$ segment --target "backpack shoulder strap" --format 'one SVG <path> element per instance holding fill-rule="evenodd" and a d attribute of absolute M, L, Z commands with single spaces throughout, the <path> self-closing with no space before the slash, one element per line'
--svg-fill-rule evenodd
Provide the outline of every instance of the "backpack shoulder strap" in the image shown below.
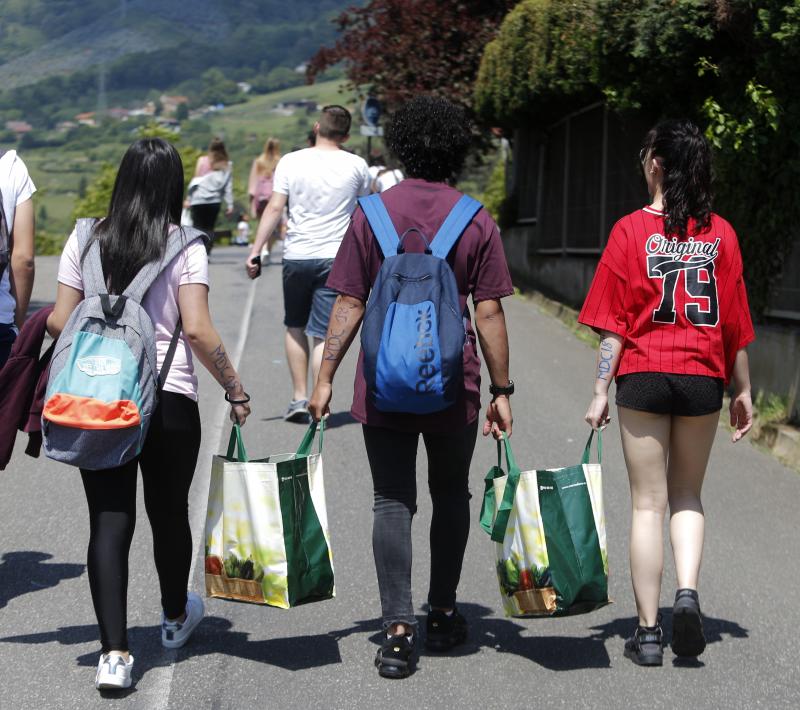
<path fill-rule="evenodd" d="M 86 298 L 107 293 L 105 278 L 103 272 L 100 245 L 99 241 L 93 239 L 93 231 L 97 220 L 89 218 L 77 219 L 75 230 L 77 235 L 79 255 L 82 275 L 84 296 Z"/>
<path fill-rule="evenodd" d="M 383 253 L 384 257 L 395 255 L 400 244 L 400 239 L 382 200 L 378 193 L 364 197 L 360 197 L 358 201 L 364 212 Z"/>
<path fill-rule="evenodd" d="M 126 298 L 141 303 L 145 295 L 154 282 L 180 252 L 192 241 L 196 238 L 202 236 L 199 231 L 192 228 L 178 227 L 169 233 L 165 252 L 162 259 L 148 263 L 140 270 L 123 293 Z"/>
<path fill-rule="evenodd" d="M 431 248 L 434 256 L 445 259 L 471 221 L 483 205 L 467 195 L 463 195 L 452 209 L 431 242 Z"/>

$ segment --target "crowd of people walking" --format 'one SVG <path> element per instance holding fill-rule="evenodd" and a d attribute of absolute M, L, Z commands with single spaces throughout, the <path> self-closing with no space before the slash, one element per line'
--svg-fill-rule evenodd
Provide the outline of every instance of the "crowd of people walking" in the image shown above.
<path fill-rule="evenodd" d="M 322 421 L 329 413 L 335 375 L 360 328 L 363 336 L 350 412 L 361 425 L 374 491 L 372 542 L 384 630 L 374 663 L 380 676 L 401 679 L 412 673 L 419 643 L 436 652 L 447 652 L 467 639 L 468 621 L 458 610 L 457 594 L 470 527 L 470 468 L 478 432 L 501 440 L 513 434 L 509 341 L 502 300 L 515 292 L 498 226 L 488 211 L 453 187 L 474 139 L 466 111 L 442 98 L 418 97 L 396 108 L 386 127 L 385 148 L 400 167 L 390 167 L 381 153 L 364 159 L 344 149 L 351 131 L 351 112 L 337 105 L 322 108 L 309 147 L 282 155 L 279 140 L 269 139 L 249 170 L 248 207 L 238 219 L 238 239 L 251 244 L 242 270 L 253 280 L 262 273 L 281 234 L 286 359 L 291 380 L 284 420 L 292 422 Z M 204 616 L 203 600 L 188 588 L 193 546 L 187 503 L 201 441 L 196 360 L 219 384 L 236 426 L 246 424 L 251 400 L 208 311 L 209 261 L 218 213 L 233 214 L 233 166 L 222 139 L 212 140 L 185 192 L 180 154 L 162 138 L 137 140 L 122 157 L 107 215 L 79 220 L 61 255 L 55 306 L 39 326 L 57 340 L 44 405 L 45 446 L 62 451 L 67 431 L 86 495 L 90 525 L 87 573 L 102 646 L 94 682 L 99 690 L 130 687 L 134 662 L 127 636 L 128 556 L 134 527 L 137 478 L 140 469 L 162 602 L 161 643 L 169 649 L 184 645 Z M 640 665 L 661 665 L 665 640 L 658 609 L 663 567 L 663 526 L 667 509 L 677 577 L 671 645 L 677 656 L 697 657 L 706 647 L 698 592 L 704 525 L 701 489 L 728 381 L 734 383 L 730 414 L 736 442 L 753 423 L 746 346 L 754 339 L 737 237 L 731 225 L 711 210 L 711 151 L 699 129 L 686 120 L 656 125 L 644 138 L 640 159 L 651 202 L 616 222 L 579 317 L 601 337 L 587 422 L 595 431 L 609 426 L 609 386 L 616 377 L 616 403 L 632 498 L 630 561 L 638 624 L 625 644 L 625 655 Z M 0 158 L 0 366 L 26 320 L 33 279 L 33 184 L 20 158 L 11 150 Z M 417 508 L 417 447 L 421 436 L 428 455 L 427 481 L 432 503 L 426 628 L 418 629 L 412 592 L 411 527 Z M 131 366 L 130 398 L 107 405 L 100 376 Z M 138 427 L 140 438 L 112 461 L 102 435 L 120 422 Z M 481 355 L 489 374 L 489 403 L 482 406 Z M 121 343 L 141 354 L 137 365 L 117 356 Z M 152 345 L 132 341 L 132 331 L 152 333 Z"/>

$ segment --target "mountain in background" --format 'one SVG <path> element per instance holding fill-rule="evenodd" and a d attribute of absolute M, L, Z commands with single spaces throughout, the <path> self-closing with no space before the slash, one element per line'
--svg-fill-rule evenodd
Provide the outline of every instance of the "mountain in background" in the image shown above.
<path fill-rule="evenodd" d="M 102 83 L 111 101 L 131 96 L 133 91 L 178 89 L 199 95 L 202 90 L 201 76 L 210 69 L 220 69 L 228 80 L 254 82 L 276 69 L 291 70 L 306 61 L 322 45 L 330 41 L 336 33 L 331 18 L 353 2 L 347 0 L 133 0 L 0 0 L 0 111 L 5 114 L 17 107 L 27 121 L 51 123 L 48 117 L 56 118 L 53 107 L 63 106 L 66 113 L 86 104 Z"/>

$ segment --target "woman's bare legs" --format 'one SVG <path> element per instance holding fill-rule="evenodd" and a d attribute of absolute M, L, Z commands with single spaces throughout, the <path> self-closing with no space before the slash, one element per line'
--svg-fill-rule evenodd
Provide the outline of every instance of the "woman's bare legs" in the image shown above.
<path fill-rule="evenodd" d="M 656 414 L 618 407 L 623 450 L 628 471 L 632 501 L 632 515 L 630 545 L 631 577 L 641 626 L 653 627 L 657 622 L 663 566 L 663 526 L 668 500 L 667 477 L 667 461 L 671 429 L 671 416 Z"/>
<path fill-rule="evenodd" d="M 667 481 L 670 516 L 670 534 L 676 570 L 678 589 L 697 589 L 704 539 L 704 516 L 701 498 L 702 485 L 719 420 L 719 412 L 707 415 L 690 417 L 672 417 Z"/>

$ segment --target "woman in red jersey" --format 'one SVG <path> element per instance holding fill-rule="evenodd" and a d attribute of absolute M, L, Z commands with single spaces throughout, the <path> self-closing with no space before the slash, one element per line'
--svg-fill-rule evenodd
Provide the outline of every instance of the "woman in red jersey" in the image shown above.
<path fill-rule="evenodd" d="M 631 573 L 639 620 L 635 633 L 625 643 L 625 655 L 640 665 L 662 665 L 663 657 L 659 604 L 663 566 L 663 520 L 669 504 L 671 540 L 677 576 L 677 590 L 673 613 L 672 649 L 677 656 L 697 657 L 705 648 L 697 588 L 705 532 L 701 488 L 718 422 L 725 385 L 732 379 L 735 387 L 729 410 L 735 443 L 752 427 L 752 407 L 746 345 L 755 339 L 742 274 L 742 260 L 737 238 L 730 224 L 711 210 L 711 159 L 709 145 L 698 128 L 689 121 L 664 121 L 651 130 L 645 138 L 640 157 L 652 204 L 622 218 L 613 228 L 578 320 L 601 333 L 593 398 L 584 419 L 596 430 L 609 423 L 608 387 L 616 374 L 616 401 L 632 498 L 632 519 L 630 549 Z"/>

